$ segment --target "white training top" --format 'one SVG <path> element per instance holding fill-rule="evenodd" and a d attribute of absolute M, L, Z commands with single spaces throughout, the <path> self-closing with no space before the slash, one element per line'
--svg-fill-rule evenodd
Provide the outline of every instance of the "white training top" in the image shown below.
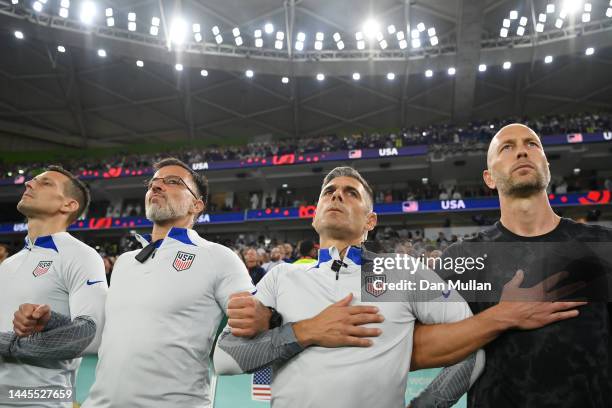
<path fill-rule="evenodd" d="M 0 264 L 0 332 L 13 332 L 13 318 L 20 305 L 25 303 L 38 304 L 48 304 L 52 311 L 68 316 L 73 319 L 79 316 L 88 316 L 96 323 L 97 335 L 85 352 L 96 352 L 104 322 L 104 306 L 107 290 L 107 283 L 102 259 L 95 250 L 72 236 L 66 232 L 61 232 L 46 236 L 38 237 L 34 244 L 27 238 L 23 249 Z M 70 387 L 75 386 L 75 372 L 80 363 L 80 359 L 62 360 L 21 361 L 17 359 L 0 357 L 0 386 L 39 387 L 47 386 Z M 35 401 L 35 405 L 39 407 L 62 406 L 57 403 Z"/>
<path fill-rule="evenodd" d="M 383 323 L 365 326 L 382 328 L 382 335 L 373 339 L 374 345 L 367 348 L 347 347 L 339 348 L 309 347 L 273 372 L 272 391 L 272 406 L 310 408 L 330 407 L 339 408 L 372 407 L 405 408 L 405 394 L 410 364 L 415 320 L 425 324 L 452 322 L 463 320 L 472 315 L 467 304 L 455 298 L 446 301 L 361 303 L 361 248 L 350 247 L 343 261 L 346 266 L 341 268 L 336 281 L 336 272 L 331 269 L 333 261 L 340 259 L 338 249 L 332 248 L 319 250 L 319 259 L 316 265 L 284 264 L 276 266 L 258 283 L 256 297 L 266 306 L 274 307 L 283 316 L 284 322 L 296 322 L 313 317 L 332 304 L 340 300 L 352 292 L 354 297 L 352 305 L 376 305 L 385 319 Z M 427 276 L 430 281 L 442 281 L 430 270 L 431 276 Z"/>
<path fill-rule="evenodd" d="M 195 231 L 181 228 L 172 228 L 152 256 L 142 263 L 135 258 L 139 251 L 131 251 L 120 256 L 115 264 L 106 307 L 107 320 L 101 343 L 95 382 L 82 408 L 126 408 L 207 407 L 210 403 L 209 378 L 209 356 L 213 342 L 231 294 L 243 291 L 256 292 L 245 266 L 234 252 L 224 246 L 204 240 Z M 149 244 L 150 238 L 138 237 L 143 246 Z"/>

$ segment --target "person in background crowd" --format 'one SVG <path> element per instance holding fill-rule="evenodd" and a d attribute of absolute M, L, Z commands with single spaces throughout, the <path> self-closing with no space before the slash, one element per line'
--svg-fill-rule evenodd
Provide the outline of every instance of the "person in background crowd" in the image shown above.
<path fill-rule="evenodd" d="M 287 263 L 292 263 L 296 260 L 295 259 L 293 255 L 293 247 L 289 242 L 288 244 L 287 242 L 283 244 L 284 250 L 284 256 L 283 260 Z"/>
<path fill-rule="evenodd" d="M 256 285 L 262 279 L 266 272 L 259 264 L 258 259 L 258 254 L 256 248 L 248 248 L 243 251 L 243 257 L 245 265 L 254 284 Z"/>
<path fill-rule="evenodd" d="M 10 254 L 10 253 L 8 245 L 3 243 L 0 243 L 0 265 Z"/>
<path fill-rule="evenodd" d="M 262 265 L 263 269 L 267 272 L 275 266 L 284 263 L 283 257 L 284 251 L 284 250 L 283 246 L 279 245 L 274 247 L 273 247 L 270 252 L 270 261 Z"/>
<path fill-rule="evenodd" d="M 299 258 L 292 263 L 299 264 L 316 263 L 318 255 L 318 250 L 314 242 L 309 240 L 305 240 L 300 243 L 299 248 Z"/>

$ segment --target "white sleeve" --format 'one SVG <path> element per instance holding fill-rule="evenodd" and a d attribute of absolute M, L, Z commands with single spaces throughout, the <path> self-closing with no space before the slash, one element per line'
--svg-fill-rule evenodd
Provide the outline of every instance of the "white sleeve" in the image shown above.
<path fill-rule="evenodd" d="M 467 319 L 473 315 L 469 306 L 456 290 L 452 290 L 444 296 L 441 291 L 439 298 L 432 298 L 430 291 L 419 299 L 419 291 L 415 291 L 415 296 L 410 298 L 410 305 L 413 313 L 418 321 L 424 324 L 451 323 Z M 425 279 L 431 283 L 445 283 L 435 272 L 427 268 L 420 268 L 418 272 L 420 279 Z"/>
<path fill-rule="evenodd" d="M 217 302 L 224 312 L 226 311 L 230 295 L 239 292 L 249 292 L 254 295 L 256 290 L 252 282 L 246 267 L 237 255 L 228 248 L 218 245 L 220 251 L 216 253 L 216 267 L 217 279 L 215 287 L 214 295 Z"/>
<path fill-rule="evenodd" d="M 262 304 L 269 307 L 276 308 L 276 291 L 278 275 L 280 265 L 278 265 L 265 274 L 263 278 L 258 282 L 257 287 L 257 292 L 255 296 Z"/>
<path fill-rule="evenodd" d="M 70 317 L 72 321 L 79 316 L 87 316 L 96 324 L 96 335 L 94 339 L 84 352 L 87 353 L 96 354 L 99 345 L 104 324 L 104 312 L 106 297 L 108 289 L 103 261 L 102 258 L 91 248 L 85 247 L 69 260 L 64 269 L 66 286 L 69 293 L 69 299 Z"/>

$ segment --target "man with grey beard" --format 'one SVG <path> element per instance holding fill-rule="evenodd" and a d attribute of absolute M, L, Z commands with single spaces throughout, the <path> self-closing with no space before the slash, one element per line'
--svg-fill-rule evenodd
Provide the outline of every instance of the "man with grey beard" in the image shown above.
<path fill-rule="evenodd" d="M 123 254 L 116 261 L 106 306 L 107 319 L 102 338 L 96 375 L 96 379 L 84 408 L 109 408 L 206 407 L 210 405 L 209 376 L 209 356 L 215 335 L 230 298 L 239 298 L 256 292 L 244 265 L 236 254 L 226 247 L 204 240 L 191 228 L 207 202 L 208 186 L 205 178 L 191 170 L 189 166 L 176 159 L 169 158 L 155 164 L 156 174 L 146 183 L 147 191 L 145 198 L 146 217 L 153 222 L 153 233 L 136 237 L 144 248 Z M 268 328 L 272 311 L 258 304 L 259 308 L 250 320 L 263 331 Z"/>

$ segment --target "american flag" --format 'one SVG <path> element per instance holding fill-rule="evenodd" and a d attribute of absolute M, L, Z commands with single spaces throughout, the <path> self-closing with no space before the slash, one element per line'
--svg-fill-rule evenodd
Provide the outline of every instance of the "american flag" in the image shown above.
<path fill-rule="evenodd" d="M 348 155 L 349 157 L 349 159 L 358 159 L 362 158 L 362 151 L 361 149 L 357 149 L 355 150 L 350 150 Z"/>
<path fill-rule="evenodd" d="M 567 139 L 568 143 L 582 143 L 583 141 L 583 135 L 580 133 L 572 133 L 574 134 L 569 134 L 567 135 Z"/>
<path fill-rule="evenodd" d="M 271 367 L 267 367 L 263 369 L 256 372 L 252 375 L 252 399 L 258 401 L 271 401 L 271 388 L 270 386 L 272 378 L 272 371 Z"/>

